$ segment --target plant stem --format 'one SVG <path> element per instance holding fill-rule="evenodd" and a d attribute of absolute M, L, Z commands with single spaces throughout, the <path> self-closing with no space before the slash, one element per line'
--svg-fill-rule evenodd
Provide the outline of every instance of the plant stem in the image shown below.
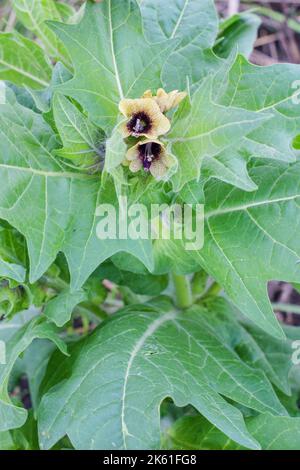
<path fill-rule="evenodd" d="M 193 297 L 196 298 L 203 295 L 205 291 L 208 275 L 205 271 L 201 269 L 200 271 L 195 273 L 191 282 L 191 286 Z"/>
<path fill-rule="evenodd" d="M 103 320 L 107 319 L 109 315 L 101 308 L 99 306 L 91 304 L 92 303 L 86 302 L 82 302 L 81 304 L 76 307 L 76 309 L 80 312 L 84 314 L 88 313 L 92 313 L 93 314 L 102 320 Z"/>
<path fill-rule="evenodd" d="M 215 297 L 219 294 L 222 289 L 222 288 L 217 282 L 213 282 L 211 286 L 209 287 L 205 293 L 204 297 L 206 298 L 211 297 Z"/>
<path fill-rule="evenodd" d="M 222 290 L 222 288 L 217 282 L 213 282 L 211 285 L 200 298 L 197 299 L 195 303 L 198 305 L 203 305 L 207 302 L 212 300 L 219 295 L 219 294 Z"/>
<path fill-rule="evenodd" d="M 186 276 L 173 273 L 172 276 L 176 294 L 176 303 L 179 308 L 184 309 L 190 307 L 193 303 L 190 283 Z"/>
<path fill-rule="evenodd" d="M 44 286 L 55 290 L 59 292 L 60 292 L 63 290 L 68 288 L 68 284 L 65 281 L 58 277 L 56 278 L 48 277 L 47 275 L 43 275 L 45 276 L 42 276 L 41 281 Z"/>
<path fill-rule="evenodd" d="M 119 292 L 122 294 L 125 305 L 132 305 L 141 303 L 141 302 L 137 294 L 134 293 L 131 289 L 126 286 L 119 286 Z"/>

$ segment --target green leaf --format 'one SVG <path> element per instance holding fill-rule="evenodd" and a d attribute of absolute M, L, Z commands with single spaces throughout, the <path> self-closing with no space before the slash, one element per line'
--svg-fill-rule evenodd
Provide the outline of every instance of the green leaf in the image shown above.
<path fill-rule="evenodd" d="M 169 445 L 170 449 L 185 450 L 238 450 L 239 445 L 218 429 L 203 417 L 201 416 L 184 416 L 176 421 L 173 426 L 168 429 L 167 434 L 170 440 Z"/>
<path fill-rule="evenodd" d="M 0 260 L 0 277 L 9 278 L 21 283 L 25 281 L 26 271 L 24 267 L 20 265 L 12 264 L 14 263 L 9 263 L 1 259 Z"/>
<path fill-rule="evenodd" d="M 219 38 L 214 48 L 214 52 L 218 55 L 225 58 L 229 56 L 233 50 L 236 50 L 247 57 L 251 54 L 255 41 L 256 41 L 258 29 L 261 23 L 260 19 L 258 16 L 248 12 L 234 15 L 222 22 L 220 27 Z"/>
<path fill-rule="evenodd" d="M 269 450 L 298 450 L 300 442 L 300 432 L 299 430 L 300 418 L 280 417 L 271 416 L 268 414 L 266 415 L 261 415 L 247 420 L 247 427 L 250 433 L 260 442 L 262 449 Z"/>
<path fill-rule="evenodd" d="M 201 176 L 198 182 L 196 179 L 189 182 L 184 185 L 179 193 L 180 197 L 181 199 L 182 197 L 183 202 L 189 204 L 203 204 L 205 199 L 204 194 L 204 187 L 207 181 L 206 177 Z"/>
<path fill-rule="evenodd" d="M 221 395 L 226 396 L 251 408 L 276 414 L 286 414 L 264 374 L 245 365 L 201 320 L 202 308 L 195 309 L 182 315 L 155 304 L 147 306 L 132 306 L 104 324 L 83 342 L 77 344 L 70 359 L 65 360 L 60 357 L 51 361 L 44 386 L 45 393 L 39 410 L 40 434 L 40 444 L 42 448 L 49 448 L 63 436 L 67 434 L 75 448 L 96 449 L 138 449 L 159 447 L 159 406 L 164 398 L 171 397 L 177 406 L 192 405 L 230 437 L 252 448 L 258 447 L 245 431 L 241 413 L 233 406 L 227 403 Z"/>
<path fill-rule="evenodd" d="M 19 330 L 27 323 L 33 318 L 37 316 L 38 312 L 34 309 L 31 309 L 20 312 L 10 320 L 5 319 L 0 321 L 0 340 L 6 342 Z"/>
<path fill-rule="evenodd" d="M 96 214 L 96 210 L 100 202 L 110 204 L 118 210 L 118 200 L 112 179 L 101 183 L 99 177 L 67 170 L 53 155 L 53 150 L 57 149 L 58 143 L 52 130 L 43 120 L 42 116 L 19 105 L 11 93 L 7 93 L 7 104 L 0 106 L 0 133 L 2 137 L 0 143 L 0 217 L 8 221 L 26 237 L 30 262 L 30 283 L 36 282 L 55 259 L 59 251 L 65 252 L 71 273 L 72 288 L 76 290 L 80 288 L 91 273 L 97 268 L 100 263 L 117 252 L 128 251 L 141 260 L 150 270 L 153 266 L 151 240 L 111 239 L 99 240 L 96 233 L 96 227 L 99 220 Z"/>
<path fill-rule="evenodd" d="M 87 119 L 78 109 L 78 108 L 62 95 L 57 93 L 54 97 L 52 105 L 55 122 L 57 128 L 63 143 L 63 149 L 56 151 L 57 155 L 70 160 L 73 165 L 80 166 L 96 171 L 98 166 L 103 162 L 105 150 L 104 143 L 104 136 L 103 132 Z"/>
<path fill-rule="evenodd" d="M 73 79 L 59 88 L 63 93 L 76 99 L 89 114 L 90 118 L 101 127 L 111 129 L 115 126 L 118 113 L 118 102 L 125 97 L 132 98 L 140 97 L 148 89 L 158 89 L 161 85 L 160 75 L 162 66 L 175 44 L 171 40 L 155 45 L 150 45 L 144 38 L 140 13 L 135 1 L 125 0 L 118 2 L 108 0 L 99 4 L 90 2 L 86 5 L 85 14 L 81 22 L 77 25 L 69 25 L 57 23 L 51 23 L 52 28 L 64 43 L 69 53 L 73 63 L 75 74 Z"/>
<path fill-rule="evenodd" d="M 300 135 L 297 135 L 294 140 L 293 143 L 293 147 L 298 150 L 300 150 Z"/>
<path fill-rule="evenodd" d="M 17 369 L 18 377 L 26 375 L 33 411 L 36 414 L 40 398 L 39 390 L 46 371 L 47 365 L 53 352 L 56 348 L 54 343 L 45 339 L 35 339 L 18 360 L 15 365 L 15 369 Z"/>
<path fill-rule="evenodd" d="M 10 400 L 7 389 L 8 380 L 13 367 L 20 354 L 24 352 L 34 339 L 39 338 L 44 338 L 49 339 L 54 342 L 59 349 L 65 354 L 67 350 L 65 344 L 58 336 L 54 325 L 44 322 L 42 318 L 39 317 L 32 320 L 27 324 L 12 337 L 6 345 L 6 365 L 0 365 L 0 431 L 5 431 L 11 429 L 20 427 L 25 423 L 27 415 L 26 410 L 14 405 Z"/>
<path fill-rule="evenodd" d="M 16 450 L 15 445 L 12 438 L 11 433 L 8 431 L 4 431 L 6 432 L 0 432 L 0 450 Z"/>
<path fill-rule="evenodd" d="M 60 15 L 62 20 L 65 22 L 73 21 L 74 16 L 76 16 L 76 10 L 73 6 L 66 3 L 57 2 L 56 0 L 55 5 L 55 6 Z"/>
<path fill-rule="evenodd" d="M 34 98 L 33 99 L 34 94 L 39 94 L 43 92 L 41 90 L 37 90 L 26 88 L 20 87 L 16 85 L 11 82 L 6 82 L 6 84 L 5 84 L 8 88 L 12 90 L 16 97 L 16 100 L 23 106 L 30 109 L 35 111 L 36 113 L 38 110 L 38 108 L 35 103 Z"/>
<path fill-rule="evenodd" d="M 224 63 L 224 60 L 215 55 L 212 49 L 201 50 L 198 46 L 194 46 L 193 43 L 175 51 L 167 60 L 162 70 L 162 80 L 165 88 L 169 90 L 177 89 L 182 90 L 189 89 L 191 93 L 195 92 L 199 87 L 204 79 L 217 73 Z M 194 59 L 196 55 L 197 60 Z"/>
<path fill-rule="evenodd" d="M 227 293 L 241 311 L 259 326 L 275 336 L 282 337 L 282 332 L 274 314 L 267 295 L 266 285 L 268 281 L 275 279 L 298 282 L 300 273 L 299 259 L 300 253 L 297 234 L 297 220 L 299 220 L 299 209 L 298 200 L 300 195 L 298 181 L 300 173 L 299 163 L 289 166 L 268 161 L 257 163 L 249 174 L 258 187 L 257 191 L 249 193 L 233 188 L 228 185 L 212 182 L 206 186 L 206 200 L 205 211 L 206 223 L 204 248 L 194 252 L 194 258 L 198 257 L 200 263 L 225 289 Z"/>
<path fill-rule="evenodd" d="M 245 323 L 243 325 L 248 334 L 244 338 L 251 337 L 254 341 L 256 346 L 252 348 L 255 356 L 250 359 L 255 363 L 261 366 L 264 371 L 274 385 L 285 394 L 290 396 L 291 394 L 290 375 L 292 367 L 291 360 L 291 354 L 293 350 L 289 340 L 281 341 L 269 336 L 263 331 L 257 328 L 253 324 Z M 297 338 L 300 339 L 300 332 L 296 329 Z M 248 362 L 247 358 L 244 359 Z"/>
<path fill-rule="evenodd" d="M 0 432 L 0 450 L 38 450 L 37 427 L 36 421 L 34 420 L 32 412 L 29 412 L 29 416 L 25 424 L 21 428 L 12 430 L 10 431 Z"/>
<path fill-rule="evenodd" d="M 156 274 L 162 274 L 170 272 L 174 272 L 177 274 L 188 274 L 196 272 L 199 270 L 199 261 L 197 253 L 193 250 L 185 250 L 185 244 L 180 240 L 169 239 L 171 240 L 158 239 L 154 241 L 153 252 L 155 263 L 155 267 L 153 271 Z"/>
<path fill-rule="evenodd" d="M 25 280 L 26 274 L 26 263 L 27 259 L 26 248 L 23 237 L 15 230 L 7 225 L 8 226 L 0 225 L 0 277 L 12 279 L 22 284 Z"/>
<path fill-rule="evenodd" d="M 64 290 L 59 295 L 52 299 L 46 304 L 44 312 L 47 318 L 55 323 L 58 327 L 62 326 L 70 320 L 72 312 L 77 305 L 87 299 L 84 291 L 72 292 L 72 293 L 68 290 Z"/>
<path fill-rule="evenodd" d="M 178 172 L 173 176 L 174 189 L 179 190 L 186 183 L 192 180 L 199 178 L 200 174 L 201 163 L 204 157 L 213 157 L 226 148 L 239 141 L 244 135 L 248 134 L 254 129 L 262 124 L 264 120 L 268 119 L 268 115 L 261 113 L 255 113 L 230 107 L 230 104 L 226 107 L 215 104 L 212 99 L 212 82 L 210 78 L 200 86 L 198 91 L 194 95 L 190 107 L 187 100 L 182 104 L 174 117 L 172 124 L 172 128 L 169 134 L 169 140 L 172 144 L 172 152 L 177 158 L 179 165 Z"/>
<path fill-rule="evenodd" d="M 113 179 L 104 174 L 102 179 L 102 183 L 96 181 L 94 185 L 90 183 L 82 183 L 77 186 L 77 191 L 76 198 L 73 198 L 72 204 L 70 209 L 72 216 L 72 231 L 67 242 L 63 248 L 67 258 L 72 280 L 71 286 L 73 290 L 79 289 L 83 284 L 91 273 L 104 261 L 116 253 L 124 251 L 131 254 L 142 262 L 149 270 L 153 269 L 153 263 L 152 244 L 150 239 L 140 239 L 136 240 L 126 237 L 122 239 L 115 238 L 99 239 L 96 231 L 98 222 L 103 219 L 98 218 L 96 213 L 97 207 L 101 204 L 103 209 L 106 204 L 115 209 L 117 217 L 117 232 L 119 227 L 125 224 L 124 218 L 120 212 L 118 196 L 115 189 Z M 77 214 L 82 215 L 77 218 Z M 130 219 L 126 221 L 130 224 Z"/>
<path fill-rule="evenodd" d="M 213 426 L 204 418 L 200 416 L 187 416 L 178 420 L 168 432 L 172 442 L 172 447 L 176 449 L 189 450 L 241 450 L 243 448 L 233 441 L 229 439 L 226 435 Z M 263 450 L 298 450 L 300 443 L 300 432 L 299 430 L 300 418 L 281 417 L 277 417 L 267 414 L 263 414 L 255 417 L 246 418 L 246 424 L 249 431 L 254 438 L 260 443 Z"/>
<path fill-rule="evenodd" d="M 1 137 L 0 178 L 1 182 L 0 199 L 0 215 L 3 219 L 8 220 L 26 237 L 27 241 L 31 266 L 31 281 L 33 282 L 41 276 L 56 257 L 56 252 L 64 238 L 63 231 L 67 206 L 65 201 L 67 185 L 57 172 L 63 168 L 50 153 L 58 145 L 53 133 L 41 116 L 19 105 L 15 100 L 12 94 L 7 92 L 7 102 L 0 107 L 0 129 Z M 51 222 L 52 213 L 57 220 Z"/>
<path fill-rule="evenodd" d="M 38 450 L 39 448 L 38 443 L 37 424 L 35 420 L 31 411 L 29 411 L 29 415 L 27 420 L 25 424 L 21 428 L 10 431 L 14 444 L 16 450 Z"/>
<path fill-rule="evenodd" d="M 212 0 L 173 0 L 163 3 L 158 0 L 144 0 L 140 2 L 145 32 L 148 41 L 154 43 L 164 39 L 177 39 L 178 43 L 175 50 L 166 61 L 163 67 L 162 74 L 163 82 L 166 88 L 184 90 L 188 84 L 197 87 L 202 79 L 209 74 L 217 70 L 222 62 L 209 48 L 213 46 L 218 30 L 218 19 L 214 3 Z"/>
<path fill-rule="evenodd" d="M 216 298 L 208 303 L 209 311 L 202 313 L 202 320 L 222 341 L 226 342 L 233 351 L 238 354 L 241 360 L 257 370 L 261 370 L 277 388 L 287 395 L 291 395 L 291 389 L 289 379 L 292 367 L 291 356 L 293 351 L 291 343 L 288 339 L 280 340 L 274 338 L 248 321 L 241 319 L 231 304 L 220 298 Z M 296 337 L 300 340 L 300 331 L 296 330 Z M 210 314 L 213 310 L 213 315 Z"/>
<path fill-rule="evenodd" d="M 0 33 L 0 79 L 7 80 L 21 86 L 27 86 L 31 88 L 43 88 L 48 86 L 51 76 L 51 67 L 49 62 L 46 58 L 44 52 L 37 43 L 26 38 L 15 32 L 13 33 Z"/>
<path fill-rule="evenodd" d="M 252 191 L 258 188 L 250 177 L 248 171 L 247 165 L 249 158 L 238 151 L 239 143 L 234 146 L 226 149 L 216 156 L 204 158 L 201 171 L 203 176 L 212 178 L 216 178 L 246 191 Z"/>
<path fill-rule="evenodd" d="M 44 113 L 44 117 L 46 117 L 48 113 L 53 113 L 51 102 L 54 94 L 54 90 L 56 86 L 65 82 L 72 78 L 72 74 L 70 72 L 61 62 L 57 62 L 53 68 L 52 73 L 51 80 L 49 86 L 45 89 L 41 91 L 37 90 L 26 90 L 30 94 L 35 103 L 36 109 L 33 109 L 30 105 L 25 107 L 31 107 L 31 109 L 36 110 L 42 111 Z M 19 103 L 25 106 L 22 102 Z"/>
<path fill-rule="evenodd" d="M 127 149 L 127 146 L 120 131 L 119 124 L 113 130 L 111 135 L 109 139 L 107 139 L 106 143 L 105 166 L 105 170 L 110 173 L 114 175 L 115 174 L 114 170 L 124 161 Z"/>
<path fill-rule="evenodd" d="M 9 283 L 3 281 L 1 282 L 0 297 L 0 316 L 8 317 L 12 318 L 15 314 L 25 309 L 29 308 L 30 304 L 30 298 L 28 289 L 21 286 L 15 286 L 13 282 Z"/>
<path fill-rule="evenodd" d="M 181 40 L 178 47 L 182 48 L 190 43 L 194 46 L 203 49 L 210 47 L 214 42 L 218 28 L 218 21 L 217 14 L 213 0 L 202 0 L 200 5 L 198 0 L 171 0 L 162 3 L 160 0 L 140 0 L 140 6 L 142 14 L 145 33 L 147 40 L 152 43 L 175 38 Z"/>
<path fill-rule="evenodd" d="M 251 157 L 267 158 L 291 162 L 299 155 L 298 151 L 292 148 L 292 141 L 299 132 L 300 124 L 300 115 L 299 106 L 295 105 L 300 91 L 294 88 L 294 84 L 299 77 L 300 71 L 300 65 L 284 64 L 278 64 L 267 67 L 259 67 L 249 63 L 244 57 L 239 55 L 226 73 L 223 68 L 216 76 L 216 82 L 218 93 L 217 102 L 225 106 L 232 106 L 258 112 L 267 111 L 271 118 L 266 121 L 257 129 L 247 135 L 239 145 L 239 151 Z"/>
<path fill-rule="evenodd" d="M 246 192 L 215 180 L 208 181 L 205 187 L 205 216 L 204 245 L 201 250 L 186 250 L 185 244 L 180 240 L 158 240 L 154 242 L 155 273 L 159 275 L 173 270 L 179 274 L 197 271 L 197 262 L 225 289 L 228 296 L 241 311 L 261 328 L 278 338 L 282 338 L 283 332 L 276 319 L 267 294 L 267 283 L 271 280 L 281 280 L 289 282 L 298 282 L 300 274 L 300 248 L 297 235 L 299 215 L 299 204 L 300 190 L 299 186 L 300 166 L 298 162 L 290 165 L 268 160 L 262 160 L 253 165 L 249 175 L 258 188 L 255 192 Z"/>
<path fill-rule="evenodd" d="M 155 276 L 148 273 L 144 274 L 139 274 L 125 270 L 120 269 L 111 262 L 105 262 L 95 271 L 94 275 L 100 280 L 107 279 L 119 285 L 129 287 L 134 292 L 141 295 L 149 295 L 154 296 L 158 295 L 168 287 L 168 275 L 159 276 Z"/>
<path fill-rule="evenodd" d="M 19 21 L 28 29 L 34 33 L 40 40 L 47 53 L 57 59 L 67 63 L 68 61 L 65 51 L 61 43 L 47 25 L 45 20 L 56 20 L 60 21 L 65 19 L 65 11 L 63 12 L 57 7 L 57 3 L 52 0 L 14 0 L 12 5 Z"/>
<path fill-rule="evenodd" d="M 212 88 L 216 91 L 214 98 L 216 102 L 225 106 L 232 106 L 261 113 L 266 111 L 270 117 L 254 130 L 250 132 L 233 145 L 228 147 L 215 157 L 205 159 L 203 169 L 204 175 L 218 178 L 247 191 L 254 190 L 255 186 L 249 177 L 247 167 L 253 157 L 260 158 L 268 158 L 290 162 L 294 161 L 299 154 L 297 146 L 292 147 L 292 141 L 297 134 L 300 126 L 299 108 L 294 103 L 299 93 L 295 88 L 296 78 L 299 74 L 299 66 L 284 64 L 263 68 L 252 65 L 241 55 L 234 58 L 229 58 L 215 75 L 214 83 Z M 253 80 L 260 85 L 253 88 Z"/>

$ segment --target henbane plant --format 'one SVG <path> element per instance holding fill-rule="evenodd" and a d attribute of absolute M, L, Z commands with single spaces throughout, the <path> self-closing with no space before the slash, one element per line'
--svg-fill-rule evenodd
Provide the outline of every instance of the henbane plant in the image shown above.
<path fill-rule="evenodd" d="M 0 361 L 0 449 L 183 449 L 255 449 L 300 448 L 299 376 L 294 346 L 300 335 L 297 328 L 279 324 L 266 292 L 269 280 L 300 283 L 300 170 L 299 157 L 300 121 L 299 90 L 300 66 L 287 64 L 259 67 L 248 62 L 249 46 L 254 42 L 259 21 L 253 16 L 250 30 L 237 27 L 235 36 L 226 37 L 212 0 L 120 0 L 86 1 L 77 12 L 69 4 L 46 0 L 14 0 L 11 5 L 16 15 L 16 30 L 0 35 L 0 171 L 0 339 L 6 347 L 5 361 Z M 196 205 L 203 205 L 203 247 L 189 250 L 181 237 L 98 237 L 99 208 L 110 206 L 120 216 L 120 197 L 147 210 L 154 204 L 190 208 L 194 223 L 197 217 Z M 28 379 L 31 401 L 30 412 L 15 392 L 20 376 Z M 131 214 L 129 222 L 138 230 L 137 214 Z M 165 230 L 163 215 L 152 223 Z M 115 224 L 124 229 L 122 217 Z"/>

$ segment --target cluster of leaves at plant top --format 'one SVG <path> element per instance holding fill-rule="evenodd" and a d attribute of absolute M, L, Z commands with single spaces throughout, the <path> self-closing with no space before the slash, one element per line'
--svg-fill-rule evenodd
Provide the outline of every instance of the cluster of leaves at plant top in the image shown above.
<path fill-rule="evenodd" d="M 161 449 L 300 449 L 300 378 L 295 343 L 300 337 L 297 328 L 280 326 L 275 316 L 266 291 L 270 279 L 300 283 L 300 165 L 299 160 L 300 110 L 296 81 L 300 78 L 300 66 L 283 64 L 260 68 L 247 61 L 260 21 L 252 14 L 241 14 L 221 23 L 212 0 L 105 0 L 100 3 L 86 2 L 76 12 L 70 4 L 46 0 L 14 0 L 15 30 L 0 34 L 0 259 L 0 344 L 6 346 L 4 365 L 0 364 L 0 449 Z M 181 240 L 98 239 L 96 207 L 108 203 L 117 206 L 119 195 L 148 206 L 152 203 L 205 204 L 204 248 L 188 252 Z M 123 164 L 127 145 L 120 131 L 119 101 L 140 98 L 149 89 L 154 94 L 159 90 L 187 92 L 187 97 L 170 114 L 171 130 L 161 138 L 175 165 L 162 181 L 143 171 L 132 173 Z M 171 273 L 191 281 L 193 303 L 183 312 L 175 304 Z M 21 376 L 29 382 L 31 410 L 25 410 L 19 385 Z M 222 291 L 222 296 L 213 295 L 212 282 Z"/>

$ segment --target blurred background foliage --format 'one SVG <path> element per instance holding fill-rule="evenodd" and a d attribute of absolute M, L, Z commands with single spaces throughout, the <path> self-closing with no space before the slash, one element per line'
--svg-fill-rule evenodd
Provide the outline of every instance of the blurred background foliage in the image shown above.
<path fill-rule="evenodd" d="M 260 17 L 261 23 L 258 33 L 258 38 L 255 43 L 255 48 L 250 57 L 251 62 L 261 65 L 268 65 L 279 62 L 283 62 L 300 63 L 300 0 L 277 0 L 273 1 L 263 0 L 219 0 L 216 2 L 220 14 L 222 18 L 227 18 L 239 13 L 252 12 L 256 14 Z"/>
<path fill-rule="evenodd" d="M 233 24 L 235 15 L 239 13 L 245 15 L 253 13 L 259 16 L 260 20 L 260 24 L 258 32 L 258 38 L 255 44 L 255 48 L 251 56 L 251 61 L 259 65 L 269 65 L 273 63 L 282 62 L 300 63 L 300 0 L 216 0 L 216 5 L 221 18 L 225 21 L 226 28 L 235 29 L 236 35 L 236 28 Z M 10 32 L 14 28 L 24 33 L 21 25 L 17 22 L 15 14 L 11 7 L 13 0 L 0 0 L 0 31 Z M 71 0 L 64 2 L 77 9 L 83 3 L 82 0 Z M 248 16 L 247 21 L 252 21 Z"/>

